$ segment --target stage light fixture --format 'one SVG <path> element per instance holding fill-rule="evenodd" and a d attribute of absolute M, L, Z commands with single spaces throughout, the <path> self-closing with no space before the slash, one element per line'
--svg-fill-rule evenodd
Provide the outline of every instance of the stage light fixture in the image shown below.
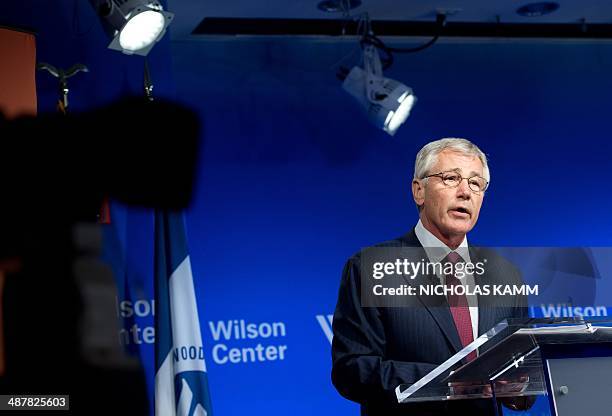
<path fill-rule="evenodd" d="M 344 79 L 342 88 L 355 98 L 365 110 L 369 120 L 376 126 L 392 136 L 405 121 L 409 115 L 412 108 L 417 100 L 410 88 L 398 81 L 383 76 L 381 61 L 376 46 L 367 43 L 363 48 L 363 68 L 359 66 L 354 66 Z"/>
<path fill-rule="evenodd" d="M 129 55 L 133 54 L 145 56 L 150 52 L 154 45 L 164 34 L 174 15 L 170 12 L 164 11 L 162 6 L 158 1 L 144 0 L 89 0 L 101 19 L 104 30 L 113 39 L 108 47 L 113 50 L 117 50 Z"/>

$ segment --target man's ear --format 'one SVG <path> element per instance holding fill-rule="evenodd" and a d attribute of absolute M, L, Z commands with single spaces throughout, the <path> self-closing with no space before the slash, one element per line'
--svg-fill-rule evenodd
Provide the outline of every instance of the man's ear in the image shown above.
<path fill-rule="evenodd" d="M 424 203 L 425 198 L 424 195 L 425 190 L 424 185 L 424 183 L 420 180 L 414 179 L 412 182 L 412 188 L 413 198 L 417 206 L 421 207 Z"/>

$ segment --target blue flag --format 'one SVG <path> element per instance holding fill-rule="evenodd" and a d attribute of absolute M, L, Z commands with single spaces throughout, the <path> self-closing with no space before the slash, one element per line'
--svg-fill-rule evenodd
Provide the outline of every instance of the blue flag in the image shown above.
<path fill-rule="evenodd" d="M 155 211 L 155 262 L 156 334 L 155 355 L 156 365 L 155 388 L 155 415 L 160 416 L 212 416 L 202 340 L 190 261 L 188 253 L 183 214 L 174 212 Z"/>

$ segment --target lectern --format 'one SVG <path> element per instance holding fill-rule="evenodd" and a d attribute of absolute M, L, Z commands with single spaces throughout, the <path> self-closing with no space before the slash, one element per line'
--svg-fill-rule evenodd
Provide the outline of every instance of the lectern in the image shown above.
<path fill-rule="evenodd" d="M 586 319 L 546 319 L 506 320 L 501 322 L 415 383 L 411 385 L 400 384 L 395 391 L 399 403 L 487 398 L 491 399 L 498 415 L 504 414 L 503 406 L 497 404 L 504 402 L 511 408 L 522 399 L 517 398 L 531 396 L 547 396 L 552 416 L 608 416 L 612 414 L 612 320 Z M 466 357 L 473 351 L 478 351 L 477 359 L 467 362 Z"/>

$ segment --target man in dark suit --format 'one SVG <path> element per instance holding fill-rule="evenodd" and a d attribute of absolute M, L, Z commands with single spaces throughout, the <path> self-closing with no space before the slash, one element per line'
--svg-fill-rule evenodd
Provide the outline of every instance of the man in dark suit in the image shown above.
<path fill-rule="evenodd" d="M 350 258 L 345 265 L 333 322 L 332 356 L 333 360 L 332 381 L 339 392 L 345 397 L 361 404 L 362 415 L 401 415 L 416 416 L 454 414 L 486 415 L 494 414 L 493 401 L 485 399 L 442 402 L 425 402 L 399 405 L 394 390 L 399 384 L 413 384 L 476 338 L 506 318 L 526 316 L 526 298 L 517 297 L 502 305 L 496 305 L 491 296 L 446 294 L 427 298 L 411 297 L 409 305 L 397 306 L 392 302 L 382 306 L 372 306 L 362 296 L 367 272 L 361 270 L 363 259 L 382 247 L 411 248 L 411 260 L 418 262 L 421 257 L 433 263 L 444 261 L 474 263 L 487 259 L 485 274 L 477 277 L 472 273 L 460 281 L 453 275 L 432 277 L 441 284 L 475 286 L 477 278 L 492 284 L 522 284 L 520 273 L 513 265 L 488 250 L 475 249 L 468 246 L 466 235 L 476 224 L 490 177 L 486 156 L 476 145 L 464 139 L 442 139 L 427 144 L 417 155 L 412 186 L 413 196 L 419 211 L 419 221 L 414 229 L 402 237 L 364 250 Z"/>

